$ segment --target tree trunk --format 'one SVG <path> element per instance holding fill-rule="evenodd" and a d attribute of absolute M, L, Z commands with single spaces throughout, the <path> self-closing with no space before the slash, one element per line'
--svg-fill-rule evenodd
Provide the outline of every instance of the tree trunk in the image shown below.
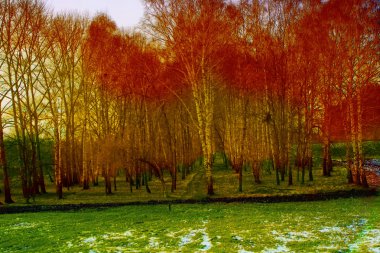
<path fill-rule="evenodd" d="M 325 136 L 323 143 L 323 176 L 327 176 L 327 177 L 331 176 L 332 167 L 331 150 L 331 145 L 329 139 L 326 137 Z"/>
<path fill-rule="evenodd" d="M 172 179 L 171 190 L 172 194 L 176 189 L 176 183 L 177 171 L 176 167 L 175 167 L 171 169 L 171 177 Z"/>
<path fill-rule="evenodd" d="M 241 192 L 243 191 L 243 177 L 242 173 L 243 169 L 242 166 L 239 166 L 238 171 L 238 178 L 239 184 L 238 191 Z"/>
<path fill-rule="evenodd" d="M 359 166 L 358 168 L 358 163 L 357 138 L 357 132 L 355 116 L 356 116 L 354 112 L 354 107 L 352 95 L 353 94 L 349 93 L 348 104 L 349 102 L 348 109 L 349 112 L 348 115 L 350 123 L 350 134 L 353 152 L 353 165 L 352 169 L 353 169 L 355 175 L 354 182 L 355 184 L 359 185 L 361 184 Z"/>
<path fill-rule="evenodd" d="M 107 164 L 104 168 L 104 174 L 105 188 L 105 192 L 107 195 L 112 194 L 112 189 L 111 180 L 109 164 L 107 162 Z"/>
<path fill-rule="evenodd" d="M 38 161 L 37 162 L 39 170 L 39 185 L 41 189 L 41 193 L 45 194 L 46 192 L 47 194 L 45 183 L 43 168 L 41 154 L 41 149 L 40 145 L 39 133 L 36 133 L 36 144 L 37 152 L 38 158 L 37 156 Z"/>
<path fill-rule="evenodd" d="M 366 177 L 366 175 L 365 171 L 363 167 L 363 163 L 364 159 L 363 155 L 363 151 L 362 138 L 363 140 L 362 134 L 363 136 L 362 129 L 362 110 L 361 93 L 362 92 L 358 91 L 357 100 L 357 112 L 358 116 L 357 118 L 358 132 L 357 136 L 358 136 L 357 148 L 358 156 L 357 154 L 358 164 L 358 169 L 360 173 L 361 184 L 365 187 L 369 187 Z"/>
<path fill-rule="evenodd" d="M 292 166 L 289 166 L 288 173 L 288 186 L 294 185 L 293 184 L 293 179 L 292 170 Z"/>
<path fill-rule="evenodd" d="M 8 171 L 6 156 L 5 152 L 4 135 L 2 121 L 1 100 L 0 103 L 0 167 L 1 167 L 3 171 L 3 175 L 4 191 L 5 203 L 14 203 L 11 196 L 11 191 L 9 178 Z"/>
<path fill-rule="evenodd" d="M 62 178 L 61 159 L 61 150 L 59 138 L 55 137 L 54 157 L 55 169 L 55 176 L 56 192 L 58 199 L 62 199 L 63 197 L 63 185 Z M 56 132 L 58 132 L 58 130 L 54 131 Z M 56 133 L 56 135 L 60 135 L 57 133 Z"/>
<path fill-rule="evenodd" d="M 313 181 L 313 165 L 312 156 L 309 155 L 307 158 L 308 159 L 307 166 L 308 164 L 308 169 L 309 181 Z"/>
<path fill-rule="evenodd" d="M 260 164 L 257 162 L 253 162 L 252 167 L 254 179 L 254 181 L 256 184 L 260 184 L 261 183 L 260 176 Z"/>
<path fill-rule="evenodd" d="M 147 193 L 149 193 L 150 195 L 151 191 L 148 185 L 148 179 L 147 172 L 144 172 L 145 186 Z"/>

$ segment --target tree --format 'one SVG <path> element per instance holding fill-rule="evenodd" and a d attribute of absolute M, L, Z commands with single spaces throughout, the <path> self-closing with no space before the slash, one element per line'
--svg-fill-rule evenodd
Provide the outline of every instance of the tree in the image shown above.
<path fill-rule="evenodd" d="M 9 91 L 8 89 L 4 89 L 5 85 L 4 84 L 4 80 L 5 76 L 0 76 L 0 84 L 2 88 L 0 90 L 0 166 L 3 171 L 3 177 L 4 191 L 5 203 L 9 204 L 14 202 L 11 196 L 11 192 L 9 176 L 8 171 L 8 166 L 5 152 L 4 135 L 5 121 L 4 123 L 3 117 L 8 101 L 7 94 L 8 96 Z M 0 71 L 6 62 L 5 50 L 6 45 L 5 44 L 5 34 L 6 30 L 3 24 L 0 29 Z M 8 15 L 10 6 L 5 3 L 0 3 L 0 23 L 5 24 L 9 17 Z"/>
<path fill-rule="evenodd" d="M 230 33 L 230 26 L 228 25 L 224 2 L 219 0 L 197 1 L 181 0 L 183 1 L 162 1 L 151 0 L 146 1 L 147 13 L 147 23 L 151 31 L 159 42 L 163 44 L 172 54 L 171 61 L 175 61 L 180 65 L 178 70 L 182 73 L 184 82 L 190 87 L 194 103 L 196 114 L 196 125 L 203 155 L 203 164 L 207 181 L 207 191 L 208 195 L 214 195 L 212 171 L 212 162 L 214 150 L 213 145 L 213 130 L 214 110 L 215 88 L 219 81 L 219 77 L 217 71 L 218 61 L 215 57 L 217 53 L 228 41 Z"/>
<path fill-rule="evenodd" d="M 18 146 L 19 155 L 21 163 L 20 175 L 22 180 L 23 194 L 27 201 L 37 193 L 39 193 L 39 185 L 42 192 L 46 192 L 44 184 L 43 171 L 40 156 L 38 115 L 41 109 L 40 107 L 42 98 L 45 94 L 41 93 L 37 96 L 38 90 L 40 69 L 37 64 L 42 56 L 37 53 L 44 45 L 42 37 L 42 31 L 44 27 L 46 19 L 44 12 L 44 7 L 41 3 L 24 0 L 16 2 L 10 1 L 5 2 L 6 9 L 3 27 L 3 47 L 5 59 L 3 68 L 5 73 L 3 80 L 4 84 L 8 86 L 12 103 L 13 120 Z"/>
<path fill-rule="evenodd" d="M 336 1 L 329 1 L 325 6 L 324 15 L 332 15 L 330 33 L 339 51 L 343 67 L 342 82 L 339 86 L 343 96 L 347 101 L 348 106 L 347 111 L 348 127 L 353 153 L 353 166 L 352 171 L 355 176 L 354 182 L 368 187 L 363 166 L 363 149 L 362 145 L 363 139 L 363 120 L 362 99 L 361 94 L 364 87 L 373 84 L 378 84 L 379 66 L 379 34 L 378 17 L 379 5 L 378 1 L 364 0 L 347 1 L 342 5 Z"/>

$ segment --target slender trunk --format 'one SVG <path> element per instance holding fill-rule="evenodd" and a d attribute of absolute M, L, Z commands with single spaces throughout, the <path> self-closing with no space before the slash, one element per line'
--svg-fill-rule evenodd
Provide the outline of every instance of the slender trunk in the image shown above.
<path fill-rule="evenodd" d="M 16 133 L 17 142 L 18 146 L 20 166 L 20 173 L 23 195 L 28 204 L 31 196 L 31 191 L 28 178 L 30 177 L 29 164 L 28 159 L 26 138 L 25 131 L 26 131 L 24 115 L 20 104 L 21 102 L 20 96 L 17 91 L 19 88 L 18 84 L 18 80 L 15 80 L 15 86 L 16 92 L 11 86 L 11 95 L 13 108 L 14 126 Z"/>
<path fill-rule="evenodd" d="M 331 176 L 331 172 L 332 168 L 331 160 L 330 143 L 327 137 L 324 137 L 323 146 L 323 176 Z"/>
<path fill-rule="evenodd" d="M 271 148 L 272 160 L 272 165 L 275 170 L 276 178 L 276 185 L 280 185 L 279 165 L 279 161 L 278 141 L 276 131 L 276 127 L 273 122 L 272 130 L 273 134 L 272 133 L 272 138 L 270 138 L 271 142 L 270 144 Z"/>
<path fill-rule="evenodd" d="M 323 176 L 331 176 L 331 173 L 333 168 L 331 156 L 331 152 L 330 131 L 331 120 L 330 113 L 330 108 L 328 104 L 326 105 L 325 106 L 324 118 L 323 129 Z M 330 101 L 325 102 L 330 104 Z"/>
<path fill-rule="evenodd" d="M 353 156 L 353 166 L 352 168 L 355 175 L 354 182 L 355 184 L 359 185 L 361 184 L 360 177 L 360 173 L 357 160 L 358 162 L 357 139 L 357 133 L 355 116 L 356 116 L 354 112 L 354 107 L 352 95 L 348 98 L 348 102 L 349 104 L 348 106 L 349 114 L 348 114 L 350 122 L 350 134 L 352 146 Z"/>
<path fill-rule="evenodd" d="M 293 185 L 293 181 L 292 168 L 293 167 L 289 166 L 288 171 L 288 184 L 289 186 Z"/>
<path fill-rule="evenodd" d="M 260 184 L 261 183 L 260 176 L 260 166 L 259 162 L 254 162 L 252 165 L 253 173 L 254 177 L 254 181 L 256 184 Z"/>
<path fill-rule="evenodd" d="M 30 129 L 30 137 L 29 137 L 31 149 L 31 171 L 33 183 L 32 184 L 33 193 L 35 194 L 39 194 L 39 183 L 37 167 L 37 158 L 35 140 L 34 142 L 35 136 L 33 136 L 33 129 L 32 122 L 31 120 L 29 125 Z"/>
<path fill-rule="evenodd" d="M 63 197 L 63 184 L 62 179 L 61 160 L 61 150 L 59 138 L 56 138 L 55 141 L 54 155 L 55 171 L 55 176 L 56 192 L 58 199 L 62 199 Z"/>
<path fill-rule="evenodd" d="M 348 117 L 346 117 L 346 119 L 344 121 L 344 127 L 346 142 L 345 140 L 346 152 L 346 167 L 347 173 L 346 177 L 349 184 L 353 184 L 354 183 L 353 179 L 352 168 L 351 149 L 351 145 L 349 139 L 350 139 L 349 135 L 350 131 L 349 125 L 350 127 L 350 121 Z M 348 111 L 346 115 L 349 115 Z"/>
<path fill-rule="evenodd" d="M 286 166 L 283 164 L 283 161 L 281 161 L 281 165 L 279 171 L 280 171 L 281 181 L 285 181 Z"/>
<path fill-rule="evenodd" d="M 12 199 L 11 194 L 10 182 L 9 178 L 8 171 L 6 156 L 5 152 L 4 135 L 2 124 L 2 117 L 1 104 L 1 100 L 0 102 L 0 167 L 1 167 L 3 171 L 3 175 L 4 191 L 5 203 L 11 204 L 9 203 L 15 203 Z"/>
<path fill-rule="evenodd" d="M 129 180 L 130 192 L 132 193 L 133 192 L 133 188 L 134 182 L 132 176 L 130 176 Z"/>
<path fill-rule="evenodd" d="M 37 131 L 36 133 L 36 140 L 37 156 L 38 154 L 37 160 L 38 158 L 37 162 L 39 171 L 39 185 L 41 189 L 41 193 L 45 194 L 46 192 L 47 194 L 46 188 L 44 176 L 42 159 L 41 154 L 41 145 L 39 137 L 39 133 Z"/>
<path fill-rule="evenodd" d="M 177 170 L 175 166 L 174 169 L 173 167 L 171 173 L 172 183 L 171 188 L 171 192 L 174 192 L 176 189 L 176 184 Z"/>
<path fill-rule="evenodd" d="M 82 146 L 82 172 L 83 188 L 84 190 L 88 190 L 90 188 L 89 183 L 89 170 L 87 153 L 86 140 L 86 117 L 88 116 L 85 116 L 83 127 L 82 138 L 82 142 L 81 140 Z"/>
<path fill-rule="evenodd" d="M 104 167 L 104 174 L 105 188 L 105 192 L 107 195 L 112 194 L 112 189 L 111 180 L 109 164 L 107 163 Z"/>
<path fill-rule="evenodd" d="M 313 181 L 313 173 L 312 169 L 313 167 L 312 156 L 308 156 L 307 159 L 308 159 L 307 166 L 308 164 L 308 169 L 309 181 Z"/>
<path fill-rule="evenodd" d="M 347 172 L 347 179 L 349 184 L 355 183 L 354 182 L 352 172 L 352 163 L 351 154 L 350 149 L 351 151 L 351 146 L 349 141 L 347 141 L 346 144 L 346 160 L 347 166 L 346 164 Z"/>
<path fill-rule="evenodd" d="M 238 176 L 239 186 L 238 191 L 241 192 L 243 191 L 242 183 L 243 179 L 242 170 L 243 172 L 242 164 L 239 164 L 238 171 Z"/>
<path fill-rule="evenodd" d="M 36 164 L 38 176 L 38 184 L 41 189 L 41 193 L 45 194 L 46 193 L 46 189 L 44 177 L 43 166 L 41 154 L 40 132 L 39 129 L 39 120 L 37 111 L 38 109 L 36 103 L 34 91 L 32 87 L 31 88 L 31 98 L 33 107 L 33 111 L 32 116 L 34 123 L 34 133 L 36 153 L 37 157 L 36 158 Z"/>
<path fill-rule="evenodd" d="M 361 180 L 361 184 L 365 187 L 369 187 L 367 180 L 365 171 L 363 167 L 363 163 L 364 159 L 363 155 L 363 151 L 362 138 L 363 140 L 362 134 L 363 136 L 362 129 L 362 106 L 361 97 L 361 93 L 359 90 L 357 97 L 357 111 L 358 115 L 357 119 L 358 131 L 358 140 L 357 144 L 358 160 L 358 169 L 360 173 Z"/>

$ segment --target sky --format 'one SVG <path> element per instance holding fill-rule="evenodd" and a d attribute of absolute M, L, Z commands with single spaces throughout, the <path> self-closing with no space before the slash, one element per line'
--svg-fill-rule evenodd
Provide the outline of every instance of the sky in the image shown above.
<path fill-rule="evenodd" d="M 48 9 L 52 9 L 54 13 L 69 12 L 74 12 L 82 14 L 87 14 L 92 17 L 99 12 L 104 12 L 108 14 L 116 23 L 119 28 L 123 27 L 126 28 L 132 28 L 136 26 L 142 17 L 144 12 L 143 5 L 143 0 L 45 0 Z"/>

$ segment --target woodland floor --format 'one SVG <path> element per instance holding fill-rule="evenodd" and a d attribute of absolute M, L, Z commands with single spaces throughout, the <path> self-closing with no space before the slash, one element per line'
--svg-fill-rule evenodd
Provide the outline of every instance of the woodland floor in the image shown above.
<path fill-rule="evenodd" d="M 195 169 L 188 174 L 185 179 L 181 180 L 181 173 L 178 173 L 177 182 L 177 188 L 174 192 L 170 192 L 171 182 L 169 174 L 165 174 L 167 197 L 164 196 L 162 186 L 159 180 L 153 177 L 149 183 L 150 193 L 146 192 L 145 185 L 138 189 L 133 188 L 131 193 L 129 186 L 122 175 L 117 178 L 117 189 L 110 195 L 104 194 L 104 184 L 100 176 L 98 186 L 91 186 L 89 190 L 84 190 L 79 186 L 64 189 L 64 199 L 57 199 L 54 184 L 47 179 L 47 194 L 38 195 L 27 205 L 22 195 L 20 184 L 18 177 L 12 178 L 12 197 L 16 203 L 9 205 L 0 205 L 0 213 L 59 210 L 75 210 L 87 207 L 108 207 L 126 205 L 147 204 L 194 203 L 229 202 L 266 202 L 311 201 L 333 199 L 344 197 L 367 196 L 377 194 L 375 188 L 367 189 L 347 184 L 346 169 L 342 167 L 335 167 L 331 177 L 322 177 L 320 168 L 313 169 L 314 181 L 308 181 L 306 176 L 304 185 L 297 178 L 297 171 L 293 171 L 294 184 L 290 186 L 286 180 L 279 185 L 275 185 L 275 176 L 273 171 L 263 169 L 261 176 L 261 184 L 254 184 L 251 170 L 243 170 L 243 191 L 238 193 L 238 175 L 223 166 L 221 158 L 217 157 L 214 166 L 214 185 L 215 195 L 209 198 L 206 194 L 206 184 L 203 171 L 199 169 Z M 5 199 L 0 192 L 0 200 Z"/>

